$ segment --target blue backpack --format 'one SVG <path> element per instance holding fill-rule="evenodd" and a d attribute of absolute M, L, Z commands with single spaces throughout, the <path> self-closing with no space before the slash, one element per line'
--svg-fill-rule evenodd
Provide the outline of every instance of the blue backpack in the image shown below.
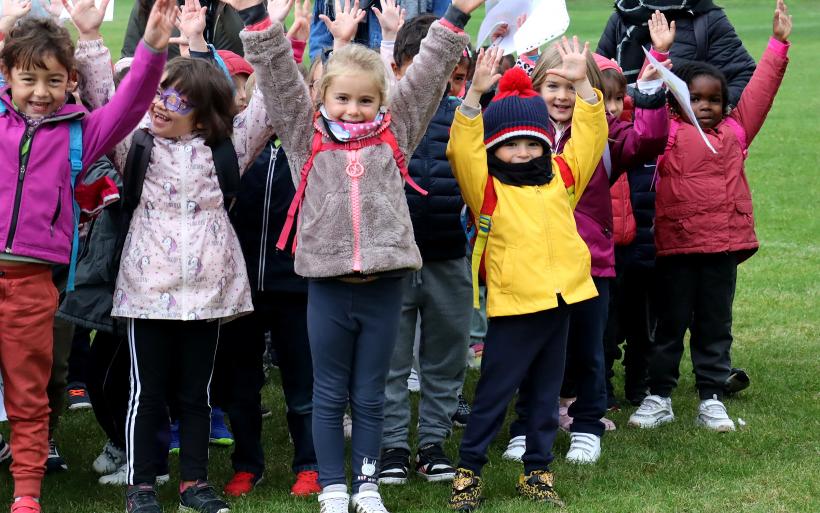
<path fill-rule="evenodd" d="M 68 279 L 66 289 L 69 292 L 74 290 L 74 286 L 79 245 L 79 230 L 80 208 L 74 196 L 74 192 L 79 178 L 83 168 L 82 159 L 83 152 L 82 143 L 82 126 L 80 120 L 71 120 L 69 126 L 69 159 L 71 167 L 71 177 L 70 181 L 72 197 L 73 211 L 73 231 L 71 253 L 70 258 Z M 0 115 L 5 113 L 6 107 L 4 103 L 0 101 Z"/>

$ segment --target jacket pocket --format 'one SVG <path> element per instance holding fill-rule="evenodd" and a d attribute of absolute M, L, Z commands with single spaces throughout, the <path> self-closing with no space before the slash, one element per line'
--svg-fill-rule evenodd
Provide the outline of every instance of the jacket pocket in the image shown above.
<path fill-rule="evenodd" d="M 54 232 L 55 226 L 59 219 L 61 213 L 62 207 L 62 185 L 58 189 L 57 200 L 53 215 L 50 224 L 50 234 L 52 238 L 54 236 Z"/>
<path fill-rule="evenodd" d="M 513 288 L 516 276 L 518 249 L 514 246 L 507 246 L 504 250 L 502 257 L 499 261 L 500 267 L 498 270 L 500 276 L 499 285 L 502 291 L 507 292 L 511 292 Z"/>

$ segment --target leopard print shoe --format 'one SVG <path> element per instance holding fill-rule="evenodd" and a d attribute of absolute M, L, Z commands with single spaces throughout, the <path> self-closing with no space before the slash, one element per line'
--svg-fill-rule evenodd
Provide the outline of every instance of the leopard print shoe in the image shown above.
<path fill-rule="evenodd" d="M 480 477 L 476 476 L 474 472 L 463 468 L 457 468 L 452 484 L 452 494 L 449 500 L 449 508 L 456 511 L 466 513 L 474 511 L 480 504 L 483 499 L 482 494 L 482 481 Z"/>
<path fill-rule="evenodd" d="M 527 475 L 520 475 L 516 488 L 521 496 L 531 500 L 551 504 L 558 507 L 563 507 L 564 503 L 553 488 L 554 480 L 554 473 L 549 471 L 540 470 L 534 471 Z"/>

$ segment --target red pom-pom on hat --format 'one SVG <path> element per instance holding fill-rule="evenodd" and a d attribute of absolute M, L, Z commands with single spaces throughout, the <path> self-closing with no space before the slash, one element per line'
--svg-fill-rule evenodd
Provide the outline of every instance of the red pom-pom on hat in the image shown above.
<path fill-rule="evenodd" d="M 518 67 L 512 67 L 503 75 L 498 84 L 497 93 L 493 99 L 495 101 L 512 96 L 518 96 L 523 98 L 527 98 L 539 95 L 533 88 L 531 79 L 524 70 Z"/>

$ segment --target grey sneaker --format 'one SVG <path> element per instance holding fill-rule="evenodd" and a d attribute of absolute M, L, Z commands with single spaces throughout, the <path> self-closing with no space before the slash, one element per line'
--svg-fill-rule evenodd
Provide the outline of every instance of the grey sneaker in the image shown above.
<path fill-rule="evenodd" d="M 203 481 L 199 481 L 195 485 L 191 486 L 184 491 L 180 495 L 179 513 L 230 513 L 229 505 L 223 500 L 217 496 L 212 486 Z"/>
<path fill-rule="evenodd" d="M 152 486 L 145 484 L 128 487 L 126 495 L 126 513 L 162 513 L 162 509 L 158 502 L 156 494 Z"/>
<path fill-rule="evenodd" d="M 727 432 L 735 430 L 735 424 L 728 415 L 725 405 L 719 400 L 715 394 L 711 399 L 701 401 L 696 422 L 711 430 L 719 432 Z"/>

